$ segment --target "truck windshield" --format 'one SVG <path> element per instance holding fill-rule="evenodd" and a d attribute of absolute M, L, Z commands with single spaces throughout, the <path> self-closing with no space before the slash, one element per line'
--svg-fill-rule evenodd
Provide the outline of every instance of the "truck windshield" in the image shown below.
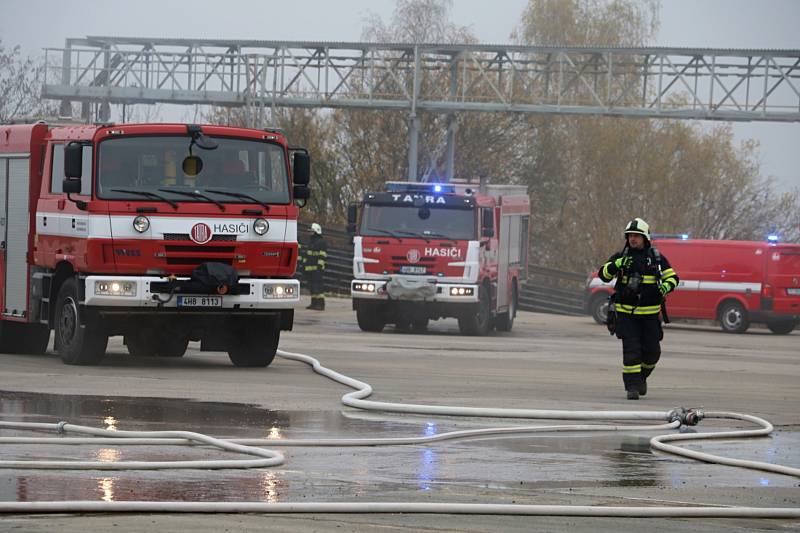
<path fill-rule="evenodd" d="M 366 236 L 384 236 L 392 234 L 405 238 L 414 237 L 446 238 L 456 240 L 474 240 L 476 234 L 475 213 L 473 209 L 434 207 L 419 208 L 411 206 L 396 206 L 374 205 L 366 204 L 363 214 L 360 234 Z"/>
<path fill-rule="evenodd" d="M 104 199 L 130 199 L 143 196 L 137 193 L 155 193 L 172 201 L 182 202 L 209 202 L 204 196 L 213 198 L 216 203 L 289 203 L 288 174 L 284 152 L 281 146 L 261 141 L 233 138 L 213 137 L 219 148 L 205 151 L 194 146 L 193 153 L 202 159 L 202 169 L 196 176 L 186 175 L 182 169 L 182 161 L 189 153 L 190 138 L 186 136 L 143 136 L 139 137 L 122 137 L 107 139 L 99 144 L 97 163 L 97 196 Z M 181 194 L 188 191 L 203 194 Z"/>

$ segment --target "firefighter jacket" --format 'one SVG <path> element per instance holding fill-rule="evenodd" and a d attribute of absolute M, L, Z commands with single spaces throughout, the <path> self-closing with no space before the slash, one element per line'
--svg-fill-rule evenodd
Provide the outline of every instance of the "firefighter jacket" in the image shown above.
<path fill-rule="evenodd" d="M 315 233 L 311 237 L 307 245 L 301 246 L 299 255 L 300 269 L 303 273 L 310 273 L 316 271 L 324 271 L 326 267 L 327 253 L 327 245 L 323 237 Z"/>
<path fill-rule="evenodd" d="M 666 294 L 677 288 L 679 281 L 679 277 L 670 265 L 668 260 L 648 244 L 644 250 L 627 249 L 611 256 L 607 262 L 602 265 L 598 273 L 600 279 L 606 282 L 611 282 L 616 276 L 615 292 L 613 301 L 616 312 L 630 315 L 655 315 L 659 313 Z M 628 254 L 632 259 L 630 267 L 621 269 L 617 268 L 615 260 Z"/>

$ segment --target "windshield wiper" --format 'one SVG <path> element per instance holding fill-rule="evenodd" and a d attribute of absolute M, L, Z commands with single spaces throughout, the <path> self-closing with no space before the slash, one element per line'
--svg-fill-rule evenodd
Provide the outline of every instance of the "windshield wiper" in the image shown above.
<path fill-rule="evenodd" d="M 159 188 L 158 190 L 160 191 L 183 195 L 195 198 L 201 198 L 213 203 L 217 206 L 223 211 L 225 211 L 225 205 L 222 203 L 212 198 L 197 191 L 186 191 L 169 188 Z"/>
<path fill-rule="evenodd" d="M 149 191 L 130 189 L 117 188 L 113 188 L 109 190 L 112 192 L 118 192 L 134 194 L 138 194 L 149 198 L 153 198 L 167 203 L 175 209 L 177 210 L 178 206 L 177 202 L 176 202 L 156 193 Z"/>
<path fill-rule="evenodd" d="M 426 242 L 430 242 L 430 236 L 425 235 L 421 233 L 403 230 L 398 230 L 398 233 L 409 235 L 415 237 L 424 239 Z"/>
<path fill-rule="evenodd" d="M 205 188 L 204 191 L 237 198 L 248 199 L 264 207 L 267 211 L 271 210 L 269 204 L 262 202 L 256 198 L 248 194 L 240 192 L 226 191 L 215 189 L 211 189 Z"/>
<path fill-rule="evenodd" d="M 437 238 L 454 241 L 457 240 L 449 236 L 436 232 L 428 232 L 427 235 L 431 237 Z"/>
<path fill-rule="evenodd" d="M 379 232 L 390 236 L 396 239 L 401 240 L 401 237 L 391 231 L 382 229 L 368 228 L 368 231 L 375 232 Z"/>

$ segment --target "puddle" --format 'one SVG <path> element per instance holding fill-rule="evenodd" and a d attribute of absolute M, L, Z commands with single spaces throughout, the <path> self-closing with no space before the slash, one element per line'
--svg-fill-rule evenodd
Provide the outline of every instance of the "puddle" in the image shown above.
<path fill-rule="evenodd" d="M 257 501 L 334 501 L 412 499 L 428 493 L 437 493 L 437 498 L 504 498 L 514 494 L 532 495 L 541 491 L 588 490 L 639 488 L 704 490 L 731 487 L 784 489 L 798 486 L 796 478 L 705 464 L 649 451 L 649 432 L 550 434 L 475 439 L 414 446 L 323 448 L 273 446 L 287 456 L 286 464 L 272 469 L 229 470 L 91 471 L 0 469 L 0 501 L 92 500 Z M 220 437 L 283 438 L 319 438 L 430 435 L 458 429 L 485 427 L 492 422 L 448 419 L 438 422 L 419 417 L 386 416 L 352 411 L 273 411 L 250 405 L 153 398 L 80 396 L 0 392 L 0 420 L 49 423 L 63 420 L 79 425 L 127 430 L 189 430 Z M 191 460 L 241 457 L 199 446 L 1 445 L 3 459 L 35 460 L 39 459 L 120 461 L 127 460 Z M 691 446 L 712 453 L 791 465 L 800 464 L 800 433 L 794 427 L 778 431 L 772 439 L 712 442 Z M 30 435 L 51 436 L 46 433 L 1 429 L 0 436 Z"/>

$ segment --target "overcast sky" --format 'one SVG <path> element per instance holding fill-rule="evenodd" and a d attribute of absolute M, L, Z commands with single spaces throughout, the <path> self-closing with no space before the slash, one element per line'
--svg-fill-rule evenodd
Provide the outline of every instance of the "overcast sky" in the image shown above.
<path fill-rule="evenodd" d="M 81 0 L 74 2 L 59 0 L 1 0 L 0 37 L 5 47 L 20 44 L 26 53 L 35 54 L 45 47 L 63 47 L 65 38 L 92 35 L 159 37 L 195 37 L 229 39 L 359 41 L 365 17 L 374 12 L 388 22 L 395 5 L 394 0 L 228 0 L 224 2 L 217 0 Z M 783 48 L 800 49 L 800 0 L 662 0 L 661 29 L 654 45 L 700 47 L 747 48 Z M 760 141 L 764 174 L 776 177 L 783 188 L 800 187 L 800 171 L 796 162 L 800 138 L 800 124 L 760 123 L 736 123 L 733 128 L 739 139 L 753 138 Z M 453 23 L 470 27 L 481 43 L 506 44 L 528 0 L 454 0 L 452 11 Z"/>

